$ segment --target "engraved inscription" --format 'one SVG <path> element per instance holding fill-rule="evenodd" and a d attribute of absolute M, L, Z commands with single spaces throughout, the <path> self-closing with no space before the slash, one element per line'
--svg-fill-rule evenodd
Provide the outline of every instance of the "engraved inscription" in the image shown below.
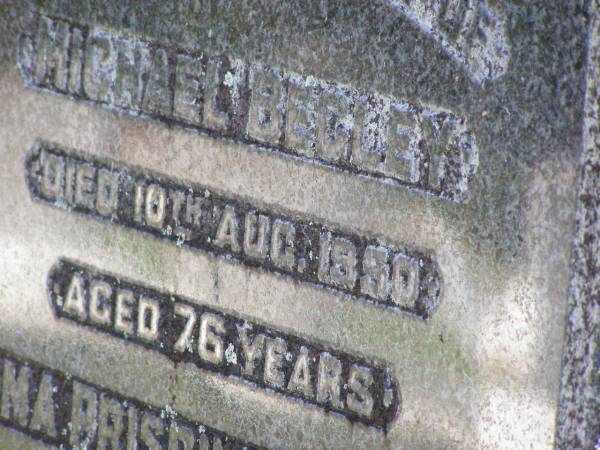
<path fill-rule="evenodd" d="M 49 294 L 54 312 L 59 317 L 146 347 L 165 355 L 175 361 L 187 361 L 207 370 L 238 378 L 262 388 L 277 392 L 343 415 L 350 420 L 385 429 L 394 418 L 400 405 L 400 396 L 390 370 L 380 365 L 275 330 L 176 296 L 144 287 L 74 262 L 62 260 L 50 272 L 48 280 Z"/>
<path fill-rule="evenodd" d="M 464 66 L 471 78 L 476 82 L 480 83 L 487 79 L 493 80 L 502 76 L 506 71 L 510 58 L 510 46 L 508 41 L 506 17 L 488 4 L 488 0 L 390 0 L 389 4 L 400 11 L 410 20 L 430 36 L 455 60 Z"/>
<path fill-rule="evenodd" d="M 226 137 L 329 167 L 382 180 L 389 184 L 414 188 L 456 202 L 466 200 L 469 183 L 478 167 L 478 153 L 474 137 L 468 129 L 465 119 L 448 111 L 434 110 L 370 93 L 362 93 L 330 82 L 305 78 L 276 69 L 247 63 L 225 56 L 217 56 L 164 47 L 139 40 L 45 16 L 38 16 L 30 33 L 20 36 L 19 66 L 28 85 L 129 112 L 134 115 L 142 115 L 185 127 L 200 129 L 216 137 Z"/>
<path fill-rule="evenodd" d="M 381 305 L 392 310 L 409 312 L 427 320 L 438 304 L 441 287 L 440 276 L 436 264 L 426 252 L 388 244 L 376 239 L 336 230 L 311 221 L 303 221 L 292 215 L 283 215 L 216 192 L 199 185 L 175 181 L 159 174 L 152 174 L 109 160 L 102 161 L 50 144 L 38 142 L 27 160 L 26 175 L 32 197 L 69 211 L 76 211 L 122 226 L 139 230 L 175 243 L 221 255 L 250 266 L 261 268 L 350 294 L 357 298 Z"/>
<path fill-rule="evenodd" d="M 85 449 L 106 449 L 123 450 L 127 449 L 214 450 L 226 448 L 237 449 L 256 449 L 260 447 L 245 443 L 195 421 L 182 418 L 170 405 L 158 408 L 127 397 L 12 354 L 0 349 L 0 423 L 20 431 L 36 439 L 60 448 Z"/>

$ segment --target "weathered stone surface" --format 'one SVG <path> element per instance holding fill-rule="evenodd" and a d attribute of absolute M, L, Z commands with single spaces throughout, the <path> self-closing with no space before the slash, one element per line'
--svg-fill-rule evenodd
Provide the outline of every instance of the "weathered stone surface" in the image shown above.
<path fill-rule="evenodd" d="M 599 272 L 598 254 L 599 222 L 598 213 L 600 209 L 598 202 L 600 190 L 599 132 L 600 116 L 600 94 L 598 88 L 600 77 L 600 6 L 596 0 L 589 3 L 585 111 L 582 128 L 583 140 L 578 198 L 577 228 L 573 266 L 573 277 L 569 298 L 569 313 L 562 379 L 560 408 L 558 418 L 557 448 L 598 448 L 600 444 L 600 302 L 598 294 Z"/>
<path fill-rule="evenodd" d="M 165 448 L 232 442 L 242 446 L 276 448 L 593 448 L 598 438 L 598 318 L 594 254 L 597 207 L 597 3 L 591 2 L 443 1 L 295 1 L 56 2 L 5 2 L 0 5 L 0 271 L 0 441 L 14 448 L 107 443 Z M 74 409 L 85 396 L 92 408 Z M 124 417 L 133 404 L 139 420 Z M 49 387 L 62 387 L 54 400 Z"/>

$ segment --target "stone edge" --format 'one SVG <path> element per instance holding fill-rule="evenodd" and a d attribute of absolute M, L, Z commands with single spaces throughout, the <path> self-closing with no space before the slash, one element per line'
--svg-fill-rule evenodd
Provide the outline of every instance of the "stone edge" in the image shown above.
<path fill-rule="evenodd" d="M 572 264 L 572 277 L 568 301 L 567 333 L 563 355 L 560 400 L 557 419 L 556 449 L 587 449 L 600 450 L 600 0 L 591 0 L 586 4 L 587 35 L 584 113 L 582 124 L 582 150 L 577 201 L 576 226 Z"/>

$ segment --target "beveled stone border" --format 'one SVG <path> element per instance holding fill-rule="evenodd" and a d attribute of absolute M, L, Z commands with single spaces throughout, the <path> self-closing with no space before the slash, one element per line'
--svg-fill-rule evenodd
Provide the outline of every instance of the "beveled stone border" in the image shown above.
<path fill-rule="evenodd" d="M 577 220 L 572 269 L 573 273 L 568 302 L 567 336 L 564 351 L 559 410 L 557 420 L 556 448 L 561 450 L 580 449 L 600 449 L 600 129 L 600 1 L 590 0 L 587 4 L 587 60 L 585 80 L 586 84 L 582 130 L 583 143 L 576 216 Z"/>

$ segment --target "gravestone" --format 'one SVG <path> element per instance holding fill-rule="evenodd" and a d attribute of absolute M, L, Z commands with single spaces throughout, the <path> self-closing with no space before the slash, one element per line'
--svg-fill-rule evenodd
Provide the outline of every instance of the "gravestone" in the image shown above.
<path fill-rule="evenodd" d="M 595 0 L 558 2 L 381 0 L 370 2 L 330 0 L 250 1 L 7 1 L 0 5 L 0 218 L 0 448 L 204 449 L 241 448 L 567 449 L 600 447 L 600 307 L 598 301 L 598 103 L 600 6 Z"/>

